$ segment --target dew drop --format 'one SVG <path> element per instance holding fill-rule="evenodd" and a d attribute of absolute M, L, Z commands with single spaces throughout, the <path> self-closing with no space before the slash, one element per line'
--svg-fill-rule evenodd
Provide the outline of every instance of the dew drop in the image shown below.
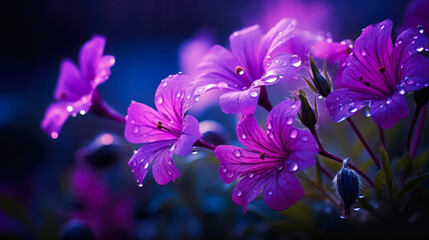
<path fill-rule="evenodd" d="M 386 101 L 387 106 L 388 105 L 392 103 L 392 100 L 389 96 Z"/>
<path fill-rule="evenodd" d="M 267 127 L 267 129 L 272 129 L 272 125 L 271 122 L 272 121 L 268 122 Z"/>
<path fill-rule="evenodd" d="M 384 23 L 383 26 L 382 24 L 380 28 L 382 31 L 385 27 Z"/>
<path fill-rule="evenodd" d="M 243 138 L 241 139 L 246 139 L 247 137 L 245 133 L 242 133 L 241 137 Z"/>
<path fill-rule="evenodd" d="M 165 82 L 167 81 L 163 82 L 162 86 L 165 87 L 167 86 L 167 82 Z"/>
<path fill-rule="evenodd" d="M 414 35 L 413 38 L 414 39 L 418 39 L 418 35 Z"/>
<path fill-rule="evenodd" d="M 234 175 L 234 173 L 232 172 L 227 172 L 226 175 L 228 178 L 232 178 Z"/>
<path fill-rule="evenodd" d="M 363 114 L 367 117 L 371 117 L 370 109 L 368 108 L 364 108 L 363 110 Z"/>
<path fill-rule="evenodd" d="M 304 135 L 304 137 L 303 135 L 301 139 L 304 141 L 308 141 L 308 137 Z"/>
<path fill-rule="evenodd" d="M 420 47 L 416 47 L 416 51 L 418 52 L 422 52 L 424 49 L 424 47 L 422 46 L 418 46 Z"/>
<path fill-rule="evenodd" d="M 292 55 L 290 59 L 290 63 L 295 67 L 297 67 L 301 66 L 301 61 L 300 57 L 296 55 Z"/>
<path fill-rule="evenodd" d="M 361 55 L 365 57 L 367 54 L 366 50 L 363 48 L 360 50 Z"/>
<path fill-rule="evenodd" d="M 274 135 L 271 131 L 269 134 L 269 137 L 272 139 L 274 139 Z"/>
<path fill-rule="evenodd" d="M 218 85 L 219 88 L 228 88 L 228 84 L 224 82 L 219 82 Z"/>
<path fill-rule="evenodd" d="M 295 129 L 292 129 L 290 133 L 290 138 L 295 139 L 297 137 L 298 133 L 299 132 Z"/>
<path fill-rule="evenodd" d="M 413 40 L 412 39 L 411 44 L 415 44 L 415 40 Z"/>
<path fill-rule="evenodd" d="M 287 163 L 287 170 L 290 172 L 294 172 L 298 170 L 298 165 L 295 161 L 291 160 L 290 159 Z"/>
<path fill-rule="evenodd" d="M 348 109 L 349 112 L 354 113 L 358 110 L 356 107 L 352 107 Z"/>
<path fill-rule="evenodd" d="M 175 150 L 175 146 L 176 148 L 175 144 L 171 144 L 169 150 L 170 152 Z"/>
<path fill-rule="evenodd" d="M 180 98 L 181 97 L 181 93 L 179 91 L 176 95 L 176 97 Z"/>
<path fill-rule="evenodd" d="M 406 83 L 410 85 L 414 84 L 414 80 L 413 79 L 409 79 L 405 81 L 407 82 Z"/>
<path fill-rule="evenodd" d="M 141 183 L 136 184 L 139 186 L 137 187 L 143 187 L 143 184 Z"/>
<path fill-rule="evenodd" d="M 364 195 L 362 194 L 361 193 L 358 197 L 362 199 L 363 197 L 364 199 Z"/>
<path fill-rule="evenodd" d="M 251 97 L 258 97 L 259 94 L 258 93 L 256 90 L 251 90 L 249 94 Z"/>
<path fill-rule="evenodd" d="M 271 191 L 272 190 L 268 191 L 268 195 L 270 196 L 274 193 Z"/>
<path fill-rule="evenodd" d="M 236 188 L 235 191 L 236 196 L 240 197 L 242 195 L 242 191 L 240 189 Z"/>
<path fill-rule="evenodd" d="M 200 95 L 195 95 L 194 97 L 194 101 L 197 102 L 199 101 L 200 97 Z"/>
<path fill-rule="evenodd" d="M 168 171 L 168 174 L 171 175 L 173 173 L 170 171 Z"/>
<path fill-rule="evenodd" d="M 180 71 L 179 70 L 178 75 L 183 75 L 184 73 Z"/>
<path fill-rule="evenodd" d="M 147 169 L 149 166 L 149 162 L 147 160 L 144 165 L 144 169 Z"/>
<path fill-rule="evenodd" d="M 278 76 L 277 72 L 276 72 L 272 70 L 268 72 L 267 72 L 263 80 L 268 83 L 274 83 L 276 80 L 277 82 Z"/>
<path fill-rule="evenodd" d="M 292 110 L 293 109 L 297 107 L 296 103 L 295 103 L 291 105 Z"/>
<path fill-rule="evenodd" d="M 73 107 L 71 105 L 67 107 L 67 110 L 68 112 L 72 112 L 73 111 Z"/>
<path fill-rule="evenodd" d="M 81 110 L 80 113 L 81 115 L 85 115 L 86 113 L 86 111 L 85 110 Z"/>
<path fill-rule="evenodd" d="M 161 96 L 159 96 L 157 102 L 158 104 L 162 104 L 163 102 L 163 100 Z"/>
<path fill-rule="evenodd" d="M 250 178 L 253 178 L 254 174 L 250 172 L 246 175 Z"/>
<path fill-rule="evenodd" d="M 405 89 L 401 88 L 398 93 L 401 95 L 405 95 Z"/>
<path fill-rule="evenodd" d="M 193 147 L 192 150 L 191 154 L 192 153 L 194 155 L 198 153 L 198 149 L 195 147 Z"/>
<path fill-rule="evenodd" d="M 423 33 L 424 31 L 424 29 L 422 25 L 418 25 L 417 28 L 420 33 Z"/>
<path fill-rule="evenodd" d="M 139 127 L 135 126 L 133 130 L 134 133 L 138 133 L 139 131 Z"/>
<path fill-rule="evenodd" d="M 228 172 L 227 171 L 226 167 L 222 165 L 221 166 L 221 171 L 224 173 Z"/>
<path fill-rule="evenodd" d="M 234 156 L 238 158 L 241 157 L 241 151 L 239 150 L 234 150 L 233 155 L 234 153 Z"/>
<path fill-rule="evenodd" d="M 293 121 L 293 117 L 291 116 L 289 116 L 286 120 L 287 125 L 292 125 Z"/>
<path fill-rule="evenodd" d="M 57 139 L 59 135 L 58 136 L 58 132 L 55 132 L 55 131 L 51 133 L 51 138 L 53 139 Z"/>

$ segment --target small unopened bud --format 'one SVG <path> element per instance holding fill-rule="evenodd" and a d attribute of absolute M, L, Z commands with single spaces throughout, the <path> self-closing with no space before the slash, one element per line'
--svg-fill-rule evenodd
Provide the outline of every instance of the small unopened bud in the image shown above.
<path fill-rule="evenodd" d="M 301 108 L 298 114 L 299 117 L 301 122 L 309 129 L 314 129 L 317 122 L 317 115 L 310 105 L 307 99 L 307 97 L 305 93 L 301 88 L 298 92 L 298 96 L 301 102 Z"/>
<path fill-rule="evenodd" d="M 341 198 L 340 207 L 340 213 L 341 217 L 346 218 L 350 216 L 352 207 L 356 201 L 358 199 L 361 185 L 361 181 L 359 175 L 355 171 L 348 168 L 348 162 L 351 160 L 347 158 L 343 162 L 343 166 L 333 179 L 333 186 L 337 194 Z"/>
<path fill-rule="evenodd" d="M 310 61 L 310 66 L 312 74 L 312 81 L 314 85 L 314 87 L 317 92 L 317 93 L 326 98 L 330 93 L 331 92 L 331 88 L 330 84 L 325 77 L 322 76 L 317 67 L 314 61 L 311 57 L 309 57 Z M 326 72 L 325 70 L 325 74 L 327 74 Z"/>
<path fill-rule="evenodd" d="M 415 91 L 414 96 L 414 101 L 415 101 L 417 106 L 419 107 L 423 107 L 424 105 L 428 103 L 429 99 L 429 87 L 428 87 Z"/>

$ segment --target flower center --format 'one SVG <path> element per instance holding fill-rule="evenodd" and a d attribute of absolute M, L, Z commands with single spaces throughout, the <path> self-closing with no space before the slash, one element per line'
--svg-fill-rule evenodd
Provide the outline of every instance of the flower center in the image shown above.
<path fill-rule="evenodd" d="M 244 75 L 244 68 L 240 66 L 236 66 L 235 71 L 236 74 L 240 75 Z"/>
<path fill-rule="evenodd" d="M 363 83 L 365 86 L 370 87 L 377 91 L 386 96 L 387 96 L 391 95 L 386 91 L 363 79 L 363 76 L 360 76 L 359 79 L 359 81 Z"/>
<path fill-rule="evenodd" d="M 260 159 L 263 160 L 264 160 L 267 155 L 267 154 L 263 152 L 261 153 L 260 154 Z"/>

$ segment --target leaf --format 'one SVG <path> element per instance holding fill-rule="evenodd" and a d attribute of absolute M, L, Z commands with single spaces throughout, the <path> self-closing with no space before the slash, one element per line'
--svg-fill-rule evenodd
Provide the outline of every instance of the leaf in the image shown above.
<path fill-rule="evenodd" d="M 393 177 L 393 173 L 391 168 L 390 163 L 387 152 L 386 151 L 384 148 L 385 147 L 380 146 L 381 157 L 382 165 L 382 169 L 384 173 L 386 181 L 386 186 L 390 197 L 391 195 L 392 197 L 392 191 Z"/>
<path fill-rule="evenodd" d="M 415 158 L 413 162 L 413 166 L 415 170 L 418 170 L 424 167 L 426 163 L 429 159 L 429 149 L 425 149 L 419 156 Z"/>
<path fill-rule="evenodd" d="M 422 181 L 429 177 L 429 172 L 424 174 L 423 174 L 410 179 L 410 180 L 407 181 L 401 189 L 399 195 L 401 197 L 405 194 L 413 191 L 417 189 L 420 185 Z"/>
<path fill-rule="evenodd" d="M 377 199 L 380 201 L 384 200 L 387 188 L 386 183 L 386 178 L 383 169 L 380 169 L 376 175 L 375 180 L 375 184 L 374 182 L 375 187 L 375 191 Z"/>
<path fill-rule="evenodd" d="M 404 156 L 401 157 L 399 161 L 399 165 L 400 165 L 403 171 L 404 177 L 403 175 L 404 179 L 405 179 L 411 175 L 412 171 L 412 163 L 411 159 L 409 155 L 409 153 L 405 153 Z"/>
<path fill-rule="evenodd" d="M 306 83 L 310 88 L 312 91 L 317 92 L 316 88 L 314 87 L 312 83 L 303 76 L 302 77 Z"/>

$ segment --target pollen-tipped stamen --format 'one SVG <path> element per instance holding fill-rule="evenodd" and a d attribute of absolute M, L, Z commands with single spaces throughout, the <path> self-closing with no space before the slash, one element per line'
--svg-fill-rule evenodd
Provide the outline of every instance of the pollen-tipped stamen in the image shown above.
<path fill-rule="evenodd" d="M 364 80 L 362 75 L 361 77 L 360 75 L 359 80 L 359 81 L 365 85 L 365 86 L 370 87 L 377 91 L 386 96 L 387 96 L 391 95 L 386 91 L 374 85 L 369 82 Z"/>

